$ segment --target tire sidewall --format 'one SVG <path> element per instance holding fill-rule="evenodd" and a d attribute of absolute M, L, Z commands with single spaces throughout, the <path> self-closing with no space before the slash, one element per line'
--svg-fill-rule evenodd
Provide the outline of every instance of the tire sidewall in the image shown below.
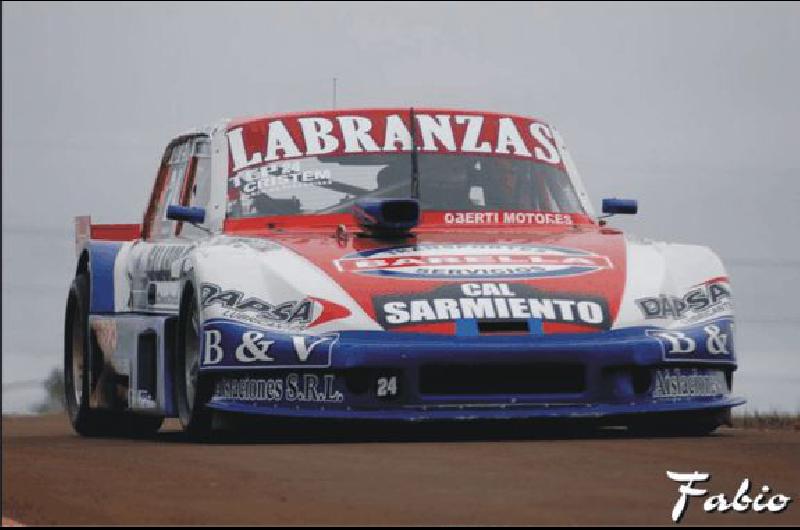
<path fill-rule="evenodd" d="M 179 419 L 184 430 L 195 435 L 204 435 L 209 433 L 211 428 L 211 411 L 207 409 L 206 405 L 210 397 L 209 385 L 198 374 L 198 379 L 195 385 L 195 394 L 192 404 L 188 401 L 185 375 L 186 355 L 185 335 L 187 326 L 191 325 L 192 311 L 199 311 L 199 305 L 195 291 L 191 283 L 187 283 L 183 290 L 179 314 L 176 345 L 176 351 L 173 375 L 175 394 L 175 401 Z M 202 337 L 202 329 L 200 329 L 198 338 L 199 342 Z"/>
<path fill-rule="evenodd" d="M 92 371 L 91 367 L 90 342 L 91 337 L 89 332 L 88 313 L 89 291 L 88 279 L 86 275 L 79 275 L 74 280 L 69 290 L 65 323 L 65 341 L 64 364 L 65 392 L 65 402 L 70 421 L 77 430 L 81 431 L 81 425 L 88 421 Z M 82 389 L 80 402 L 77 402 L 75 395 L 75 382 L 73 368 L 73 357 L 76 353 L 73 348 L 74 336 L 75 331 L 82 333 L 82 348 L 80 354 L 83 358 L 83 364 Z M 75 329 L 75 319 L 79 319 L 79 330 Z"/>

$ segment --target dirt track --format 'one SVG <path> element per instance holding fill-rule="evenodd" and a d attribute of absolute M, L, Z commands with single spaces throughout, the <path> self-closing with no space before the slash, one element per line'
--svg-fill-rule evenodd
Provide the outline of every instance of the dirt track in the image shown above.
<path fill-rule="evenodd" d="M 27 524 L 47 523 L 286 524 L 311 523 L 529 523 L 642 523 L 671 524 L 670 513 L 677 496 L 677 484 L 667 479 L 664 471 L 710 471 L 713 477 L 705 486 L 712 494 L 724 492 L 730 499 L 745 476 L 751 478 L 753 496 L 764 483 L 794 500 L 782 514 L 703 513 L 701 499 L 692 499 L 682 523 L 743 524 L 800 524 L 800 432 L 723 429 L 707 438 L 637 439 L 613 433 L 596 433 L 582 438 L 555 433 L 542 434 L 485 428 L 409 429 L 386 433 L 341 436 L 336 426 L 292 437 L 230 436 L 211 444 L 188 443 L 169 423 L 154 440 L 83 439 L 73 434 L 64 416 L 3 419 L 2 515 Z"/>

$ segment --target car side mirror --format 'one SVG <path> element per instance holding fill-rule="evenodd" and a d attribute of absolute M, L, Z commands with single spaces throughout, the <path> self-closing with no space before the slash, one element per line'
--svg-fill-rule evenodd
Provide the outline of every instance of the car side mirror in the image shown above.
<path fill-rule="evenodd" d="M 199 224 L 203 222 L 205 217 L 205 210 L 201 207 L 196 207 L 176 205 L 168 205 L 166 217 L 171 220 L 186 222 L 193 224 Z"/>
<path fill-rule="evenodd" d="M 638 201 L 633 199 L 627 199 L 607 198 L 602 200 L 602 212 L 609 215 L 620 214 L 636 214 L 638 211 Z"/>

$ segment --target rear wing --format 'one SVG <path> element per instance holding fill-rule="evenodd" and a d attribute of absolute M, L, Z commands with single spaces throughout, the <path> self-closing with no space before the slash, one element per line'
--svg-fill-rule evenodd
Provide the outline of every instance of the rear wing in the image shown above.
<path fill-rule="evenodd" d="M 79 256 L 82 251 L 88 244 L 90 240 L 111 241 L 130 241 L 140 238 L 142 233 L 142 226 L 139 224 L 91 224 L 91 216 L 77 216 L 75 219 L 75 235 L 76 255 Z"/>

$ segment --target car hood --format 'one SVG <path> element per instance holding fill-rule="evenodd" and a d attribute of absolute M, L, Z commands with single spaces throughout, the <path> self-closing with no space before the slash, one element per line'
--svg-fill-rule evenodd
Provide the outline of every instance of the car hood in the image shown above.
<path fill-rule="evenodd" d="M 282 278 L 307 296 L 318 296 L 324 282 L 334 283 L 340 291 L 334 307 L 351 307 L 354 302 L 360 311 L 380 328 L 394 331 L 444 333 L 448 334 L 596 332 L 609 329 L 616 318 L 625 284 L 626 254 L 624 237 L 617 231 L 590 226 L 584 227 L 573 226 L 538 230 L 497 230 L 487 234 L 474 230 L 421 230 L 409 239 L 382 240 L 351 234 L 347 237 L 335 237 L 332 230 L 297 233 L 278 233 L 271 231 L 247 235 L 267 238 L 314 267 L 317 273 L 292 276 L 291 271 L 283 270 Z M 281 260 L 276 256 L 269 267 L 276 268 Z"/>

